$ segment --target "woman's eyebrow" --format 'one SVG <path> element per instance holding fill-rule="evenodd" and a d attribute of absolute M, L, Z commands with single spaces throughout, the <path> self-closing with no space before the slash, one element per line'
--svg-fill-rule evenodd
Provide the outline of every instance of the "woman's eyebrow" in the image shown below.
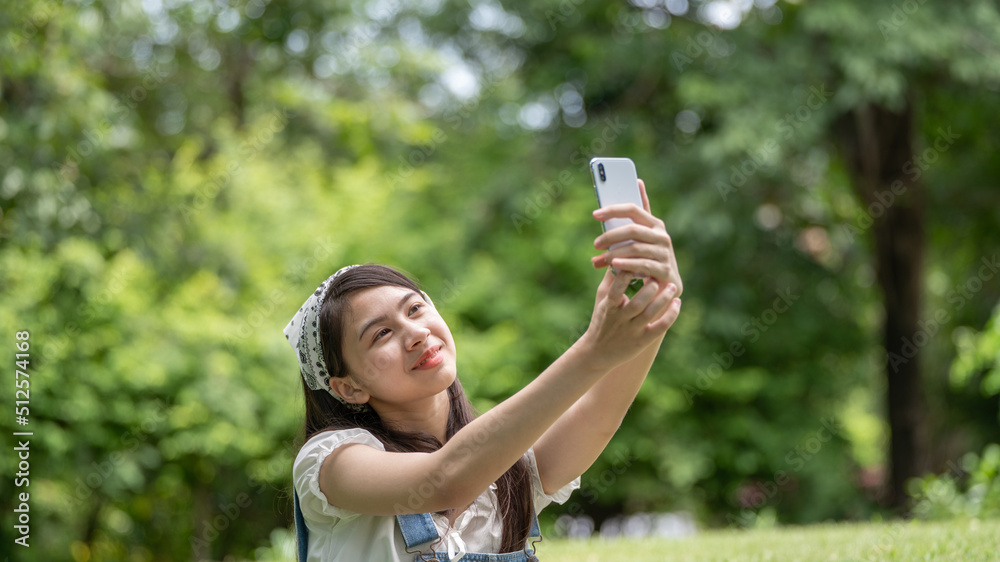
<path fill-rule="evenodd" d="M 388 315 L 383 314 L 368 321 L 363 325 L 359 333 L 359 341 L 364 337 L 365 332 L 375 324 L 382 322 L 388 319 Z M 417 293 L 411 290 L 401 298 L 396 308 L 401 308 L 405 306 L 408 301 Z"/>

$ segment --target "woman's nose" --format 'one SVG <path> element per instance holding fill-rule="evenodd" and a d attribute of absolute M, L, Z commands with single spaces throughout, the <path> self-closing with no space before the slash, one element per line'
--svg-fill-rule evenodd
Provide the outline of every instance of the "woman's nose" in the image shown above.
<path fill-rule="evenodd" d="M 425 326 L 414 324 L 408 329 L 407 342 L 407 348 L 411 350 L 414 349 L 426 340 L 430 334 L 430 330 Z"/>

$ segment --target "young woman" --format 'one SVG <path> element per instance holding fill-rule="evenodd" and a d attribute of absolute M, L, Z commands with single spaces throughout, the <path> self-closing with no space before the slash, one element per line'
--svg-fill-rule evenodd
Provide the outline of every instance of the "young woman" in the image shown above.
<path fill-rule="evenodd" d="M 591 259 L 596 268 L 609 268 L 598 288 L 590 327 L 567 351 L 523 389 L 481 416 L 475 415 L 457 377 L 455 342 L 429 297 L 409 278 L 389 267 L 371 264 L 345 267 L 322 283 L 284 330 L 297 354 L 306 395 L 305 442 L 294 461 L 293 475 L 301 549 L 307 546 L 308 561 L 395 561 L 428 560 L 499 561 L 534 560 L 531 538 L 539 536 L 535 515 L 551 501 L 564 502 L 615 433 L 648 372 L 664 336 L 679 314 L 682 287 L 670 239 L 661 221 L 650 214 L 644 185 L 640 182 L 645 210 L 629 204 L 595 210 L 595 220 L 628 216 L 636 224 L 606 232 L 594 241 L 603 253 Z M 643 287 L 630 299 L 624 293 L 633 276 L 643 276 Z M 627 240 L 635 242 L 608 251 L 610 245 Z"/>

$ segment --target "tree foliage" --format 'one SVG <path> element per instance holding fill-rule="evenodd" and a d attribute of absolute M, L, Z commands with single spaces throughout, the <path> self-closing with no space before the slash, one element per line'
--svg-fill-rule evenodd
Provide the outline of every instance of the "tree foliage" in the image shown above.
<path fill-rule="evenodd" d="M 3 334 L 31 331 L 31 559 L 214 559 L 250 555 L 275 528 L 290 524 L 289 480 L 302 414 L 299 375 L 280 330 L 310 290 L 343 263 L 389 262 L 415 274 L 441 308 L 460 348 L 460 376 L 478 408 L 487 409 L 530 381 L 584 331 L 601 273 L 591 268 L 594 198 L 585 163 L 593 155 L 630 155 L 674 241 L 685 283 L 684 310 L 621 430 L 568 505 L 546 511 L 603 518 L 621 512 L 687 509 L 708 525 L 750 525 L 764 508 L 786 523 L 865 517 L 875 509 L 888 435 L 882 406 L 887 356 L 877 332 L 883 315 L 869 240 L 879 207 L 858 202 L 836 125 L 861 106 L 912 107 L 916 153 L 911 170 L 926 187 L 927 250 L 923 293 L 926 342 L 920 345 L 927 400 L 931 469 L 998 438 L 997 404 L 976 388 L 982 369 L 993 368 L 995 318 L 975 340 L 1000 296 L 1000 285 L 980 272 L 997 248 L 997 137 L 990 118 L 997 111 L 997 10 L 991 3 L 760 3 L 723 28 L 702 23 L 710 6 L 608 2 L 269 2 L 7 2 L 0 18 L 0 320 Z M 4 493 L 1 537 L 10 545 L 15 497 Z M 962 353 L 950 385 L 947 372 L 957 344 Z M 981 378 L 987 396 L 996 395 L 993 371 Z M 16 473 L 14 455 L 3 455 L 3 474 Z M 8 435 L 18 427 L 8 415 L 0 423 Z M 11 405 L 13 388 L 5 383 L 0 394 Z"/>

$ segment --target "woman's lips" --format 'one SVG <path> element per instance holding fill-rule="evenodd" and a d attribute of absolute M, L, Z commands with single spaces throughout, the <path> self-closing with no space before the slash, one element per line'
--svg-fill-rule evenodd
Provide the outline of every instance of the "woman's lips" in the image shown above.
<path fill-rule="evenodd" d="M 412 369 L 415 370 L 423 370 L 432 368 L 437 366 L 445 359 L 441 353 L 441 346 L 436 346 L 427 350 L 418 360 Z"/>

